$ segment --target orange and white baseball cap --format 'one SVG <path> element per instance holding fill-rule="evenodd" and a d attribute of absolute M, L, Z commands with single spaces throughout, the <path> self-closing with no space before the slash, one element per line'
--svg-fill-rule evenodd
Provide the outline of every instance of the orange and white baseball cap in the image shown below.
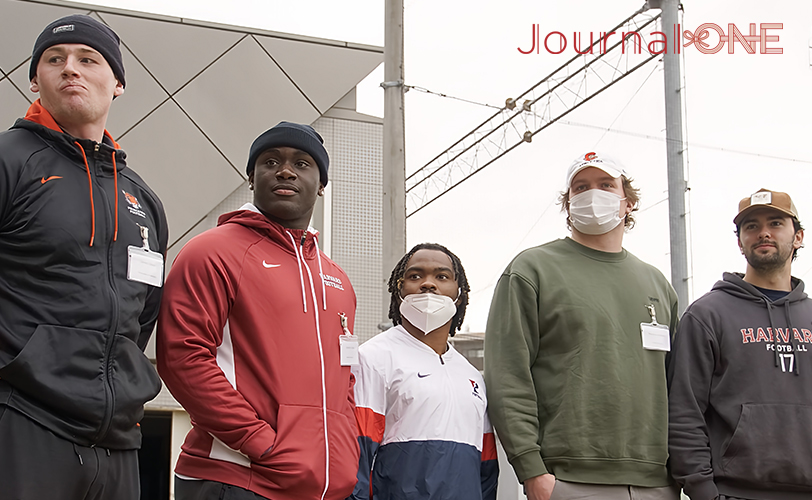
<path fill-rule="evenodd" d="M 614 178 L 622 176 L 629 178 L 624 168 L 621 164 L 607 155 L 595 152 L 589 152 L 579 156 L 573 161 L 568 170 L 566 186 L 569 188 L 574 177 L 582 170 L 589 167 L 594 167 L 602 170 Z"/>

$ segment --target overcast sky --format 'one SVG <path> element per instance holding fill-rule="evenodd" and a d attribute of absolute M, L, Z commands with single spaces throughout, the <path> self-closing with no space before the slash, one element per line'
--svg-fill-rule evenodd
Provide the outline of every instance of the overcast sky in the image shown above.
<path fill-rule="evenodd" d="M 791 193 L 803 221 L 812 228 L 812 200 L 806 192 L 812 184 L 812 95 L 812 48 L 812 2 L 801 0 L 766 2 L 759 0 L 686 1 L 682 28 L 692 31 L 704 23 L 714 23 L 726 29 L 729 22 L 746 32 L 750 23 L 782 23 L 784 28 L 770 32 L 781 39 L 769 45 L 783 49 L 783 54 L 747 54 L 739 43 L 734 53 L 702 54 L 692 46 L 684 49 L 690 223 L 692 299 L 707 292 L 723 271 L 744 271 L 744 260 L 737 247 L 732 221 L 739 200 L 762 187 Z M 519 251 L 568 234 L 555 197 L 564 186 L 566 168 L 574 157 L 592 150 L 606 151 L 624 162 L 643 194 L 637 227 L 627 234 L 623 246 L 670 277 L 662 62 L 651 63 L 567 117 L 569 123 L 552 126 L 408 220 L 408 246 L 428 240 L 444 244 L 461 257 L 474 292 L 465 325 L 472 331 L 483 331 L 493 288 L 502 270 Z M 546 53 L 522 55 L 517 48 L 530 46 L 531 25 L 538 24 L 542 36 L 553 31 L 591 33 L 605 31 L 641 8 L 641 0 L 578 0 L 574 1 L 520 0 L 405 0 L 406 84 L 481 103 L 501 106 L 506 98 L 518 96 L 572 56 L 571 48 L 559 55 Z M 375 45 L 383 45 L 383 0 L 313 0 L 309 1 L 101 0 L 96 4 Z M 414 91 L 406 93 L 407 173 L 414 171 L 492 114 L 492 109 Z M 360 112 L 382 114 L 382 68 L 366 81 L 359 96 Z M 793 266 L 793 275 L 812 281 L 812 249 L 804 249 Z"/>

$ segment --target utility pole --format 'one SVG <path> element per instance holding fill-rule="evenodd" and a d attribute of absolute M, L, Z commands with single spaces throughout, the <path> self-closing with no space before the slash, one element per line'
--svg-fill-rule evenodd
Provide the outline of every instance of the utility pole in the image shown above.
<path fill-rule="evenodd" d="M 383 295 L 383 317 L 382 324 L 388 322 L 387 316 L 390 299 L 387 289 L 387 282 L 393 268 L 406 251 L 405 157 L 404 106 L 404 59 L 403 0 L 385 0 L 384 81 L 381 85 L 384 89 L 383 164 L 383 229 L 381 282 Z"/>
<path fill-rule="evenodd" d="M 669 210 L 671 265 L 671 281 L 679 299 L 679 314 L 683 312 L 689 302 L 688 283 L 688 265 L 685 197 L 687 190 L 687 184 L 685 180 L 684 157 L 685 146 L 683 138 L 682 103 L 679 51 L 681 47 L 681 28 L 678 20 L 679 0 L 659 0 L 648 4 L 658 3 L 661 10 L 662 30 L 666 35 L 669 43 L 664 55 L 664 70 L 666 134 Z"/>

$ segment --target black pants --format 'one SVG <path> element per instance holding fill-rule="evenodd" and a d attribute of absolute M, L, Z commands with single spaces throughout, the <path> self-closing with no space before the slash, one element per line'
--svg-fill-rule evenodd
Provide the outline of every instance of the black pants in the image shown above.
<path fill-rule="evenodd" d="M 218 482 L 205 480 L 186 480 L 175 476 L 175 500 L 269 500 L 264 497 L 242 488 L 235 486 Z"/>
<path fill-rule="evenodd" d="M 15 410 L 0 404 L 0 497 L 7 500 L 140 500 L 140 488 L 137 450 L 111 450 L 83 447 L 61 438 Z"/>

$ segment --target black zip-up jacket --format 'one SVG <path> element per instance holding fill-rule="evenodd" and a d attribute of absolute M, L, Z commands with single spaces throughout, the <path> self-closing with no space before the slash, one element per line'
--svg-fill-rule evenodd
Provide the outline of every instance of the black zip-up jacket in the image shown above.
<path fill-rule="evenodd" d="M 772 302 L 738 274 L 726 273 L 710 292 L 692 303 L 681 319 L 668 370 L 669 392 L 669 463 L 673 476 L 692 500 L 710 500 L 719 495 L 759 500 L 798 500 L 812 498 L 812 301 L 804 291 L 804 282 L 792 277 L 792 291 L 783 297 Z"/>
<path fill-rule="evenodd" d="M 143 247 L 141 226 L 148 228 L 149 249 L 165 255 L 169 231 L 161 201 L 142 179 L 125 165 L 125 154 L 106 132 L 102 144 L 64 134 L 38 100 L 31 106 L 25 119 L 19 119 L 10 130 L 0 134 L 0 404 L 17 410 L 62 437 L 80 445 L 117 449 L 140 448 L 141 436 L 138 424 L 143 415 L 143 405 L 160 391 L 160 378 L 143 352 L 157 318 L 162 289 L 128 279 L 128 246 Z"/>

